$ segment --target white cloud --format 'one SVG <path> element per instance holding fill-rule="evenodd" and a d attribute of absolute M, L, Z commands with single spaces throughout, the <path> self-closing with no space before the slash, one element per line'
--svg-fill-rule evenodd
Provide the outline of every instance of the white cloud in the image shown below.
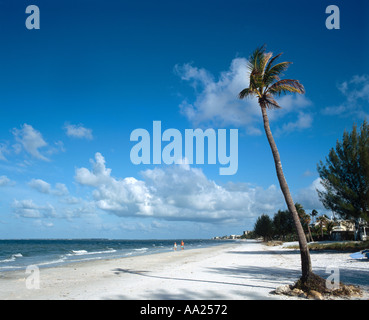
<path fill-rule="evenodd" d="M 283 124 L 281 128 L 277 128 L 276 133 L 277 137 L 285 133 L 288 133 L 296 131 L 300 131 L 311 127 L 313 120 L 312 116 L 313 115 L 302 112 L 300 112 L 299 111 L 297 120 Z"/>
<path fill-rule="evenodd" d="M 340 83 L 337 87 L 340 92 L 344 95 L 345 99 L 340 105 L 334 106 L 330 106 L 323 109 L 323 114 L 330 115 L 356 115 L 362 118 L 368 118 L 369 116 L 367 109 L 369 101 L 369 74 L 365 74 L 360 76 L 358 75 L 353 76 L 350 80 Z"/>
<path fill-rule="evenodd" d="M 7 176 L 3 175 L 1 176 L 0 177 L 0 187 L 5 186 L 11 186 L 15 185 L 15 182 L 10 180 Z"/>
<path fill-rule="evenodd" d="M 56 211 L 54 207 L 50 204 L 43 206 L 36 205 L 33 201 L 34 200 L 28 199 L 19 201 L 15 199 L 12 204 L 13 210 L 16 215 L 20 217 L 31 218 L 45 218 L 56 217 Z"/>
<path fill-rule="evenodd" d="M 54 226 L 54 224 L 52 222 L 40 220 L 36 220 L 34 223 L 35 226 L 38 227 L 45 227 L 49 228 Z"/>
<path fill-rule="evenodd" d="M 86 139 L 91 140 L 93 139 L 92 130 L 88 128 L 86 128 L 81 124 L 76 125 L 70 124 L 66 124 L 64 128 L 66 131 L 67 136 L 75 138 Z"/>
<path fill-rule="evenodd" d="M 130 176 L 124 179 L 111 177 L 111 169 L 106 168 L 104 157 L 98 152 L 92 164 L 92 170 L 81 168 L 77 169 L 75 179 L 82 185 L 90 186 L 94 188 L 92 193 L 97 207 L 105 211 L 113 213 L 119 216 L 142 216 L 158 218 L 169 220 L 196 221 L 218 222 L 228 220 L 255 217 L 262 213 L 271 213 L 278 210 L 283 204 L 283 198 L 281 192 L 273 185 L 266 189 L 245 184 L 228 184 L 222 186 L 208 179 L 200 169 L 192 168 L 187 164 L 164 167 L 164 169 L 157 168 L 140 172 L 144 180 L 138 180 Z"/>
<path fill-rule="evenodd" d="M 50 160 L 40 153 L 39 149 L 47 146 L 47 144 L 44 140 L 40 132 L 36 130 L 30 125 L 24 124 L 20 129 L 14 128 L 12 132 L 16 140 L 24 149 L 24 150 L 34 157 L 41 160 L 47 161 Z M 19 145 L 18 148 L 19 151 Z"/>
<path fill-rule="evenodd" d="M 80 198 L 78 198 L 73 196 L 69 196 L 64 198 L 63 198 L 59 200 L 61 203 L 70 204 L 68 205 L 73 205 L 78 204 L 83 202 L 84 201 Z"/>
<path fill-rule="evenodd" d="M 9 151 L 7 145 L 3 143 L 0 143 L 0 160 L 6 161 L 7 160 L 5 156 L 5 154 L 9 153 Z"/>
<path fill-rule="evenodd" d="M 68 189 L 65 184 L 60 183 L 56 183 L 55 185 L 55 189 L 54 189 L 50 192 L 53 192 L 51 193 L 57 196 L 67 196 L 69 193 Z"/>
<path fill-rule="evenodd" d="M 247 65 L 247 60 L 244 58 L 234 58 L 228 71 L 221 72 L 219 78 L 215 79 L 209 71 L 195 67 L 190 64 L 176 65 L 174 69 L 176 74 L 180 76 L 182 80 L 188 81 L 195 90 L 196 97 L 193 104 L 184 99 L 180 105 L 181 112 L 195 125 L 204 124 L 211 124 L 219 126 L 225 126 L 229 125 L 245 127 L 248 134 L 253 135 L 259 135 L 263 133 L 259 128 L 262 122 L 261 112 L 256 98 L 241 100 L 238 99 L 238 95 L 241 90 L 249 86 L 249 79 Z M 311 125 L 312 115 L 305 113 L 301 117 L 301 110 L 312 103 L 304 96 L 295 96 L 290 95 L 277 98 L 277 100 L 283 109 L 270 112 L 270 121 L 277 120 L 290 113 L 295 113 L 299 116 L 298 120 L 287 125 L 286 130 L 280 130 L 280 132 L 291 131 L 298 129 L 305 129 Z"/>
<path fill-rule="evenodd" d="M 294 201 L 299 203 L 303 205 L 304 209 L 308 212 L 314 209 L 318 210 L 326 210 L 323 205 L 319 199 L 318 194 L 316 190 L 322 191 L 324 188 L 321 183 L 321 178 L 317 178 L 307 187 L 302 189 L 297 192 L 296 197 L 294 197 Z"/>
<path fill-rule="evenodd" d="M 15 199 L 12 204 L 12 209 L 14 213 L 17 217 L 40 219 L 43 221 L 54 218 L 61 219 L 65 219 L 71 221 L 76 218 L 92 219 L 90 217 L 97 217 L 96 211 L 96 207 L 95 203 L 90 202 L 80 199 L 74 199 L 78 201 L 69 202 L 61 201 L 59 202 L 64 204 L 64 206 L 58 206 L 54 204 L 48 203 L 40 205 L 35 203 L 34 200 L 30 199 L 19 200 Z"/>
<path fill-rule="evenodd" d="M 248 100 L 242 101 L 237 98 L 240 91 L 244 88 L 248 86 L 247 67 L 247 60 L 243 58 L 235 58 L 232 62 L 229 70 L 221 73 L 219 79 L 215 80 L 213 76 L 207 70 L 194 67 L 190 64 L 178 65 L 175 66 L 175 71 L 184 81 L 188 81 L 196 90 L 196 98 L 193 103 L 189 103 L 185 100 L 181 103 L 180 108 L 181 112 L 195 125 L 210 123 L 216 125 L 228 125 L 245 126 L 250 127 L 250 132 L 259 134 L 254 125 L 255 119 L 261 119 L 261 114 L 256 100 Z"/>
<path fill-rule="evenodd" d="M 107 169 L 105 165 L 105 160 L 101 153 L 95 153 L 95 161 L 89 160 L 93 167 L 92 171 L 85 168 L 80 168 L 76 170 L 76 180 L 81 184 L 91 186 L 97 186 L 105 183 L 109 183 L 111 180 L 110 174 L 112 169 Z"/>
<path fill-rule="evenodd" d="M 49 156 L 62 152 L 66 152 L 63 142 L 59 140 L 59 141 L 54 142 L 50 145 L 45 141 L 41 133 L 30 125 L 26 124 L 21 125 L 20 129 L 16 128 L 12 128 L 12 133 L 14 137 L 15 141 L 11 145 L 10 141 L 5 141 L 5 143 L 0 143 L 0 160 L 7 161 L 8 156 L 20 155 L 24 151 L 30 155 L 34 158 L 46 161 L 50 161 Z M 27 166 L 31 164 L 30 160 L 25 159 L 25 160 L 17 165 L 21 166 Z"/>
<path fill-rule="evenodd" d="M 28 184 L 30 187 L 36 190 L 41 193 L 48 194 L 50 194 L 58 196 L 67 196 L 69 193 L 68 189 L 65 184 L 60 183 L 56 183 L 55 188 L 53 189 L 50 184 L 45 181 L 41 179 L 32 179 Z"/>
<path fill-rule="evenodd" d="M 96 206 L 94 202 L 84 200 L 80 198 L 71 197 L 63 199 L 59 202 L 69 205 L 58 212 L 62 211 L 59 217 L 72 221 L 71 220 L 75 218 L 80 218 L 82 217 L 88 221 L 94 221 L 98 220 L 100 221 L 98 216 L 96 212 Z"/>
<path fill-rule="evenodd" d="M 134 178 L 130 177 L 123 179 L 116 179 L 110 175 L 112 170 L 105 167 L 105 158 L 99 153 L 95 153 L 95 161 L 91 161 L 93 167 L 91 171 L 85 168 L 81 168 L 77 169 L 75 178 L 77 182 L 83 185 L 91 186 L 96 188 L 93 193 L 94 198 L 98 207 L 103 210 L 113 212 L 119 215 L 150 215 L 150 208 L 147 204 L 150 196 L 149 192 L 142 181 L 139 181 Z"/>
<path fill-rule="evenodd" d="M 40 179 L 32 179 L 28 184 L 30 187 L 40 192 L 41 193 L 49 194 L 51 190 L 51 185 L 48 183 Z"/>
<path fill-rule="evenodd" d="M 65 152 L 66 150 L 62 141 L 55 141 L 52 147 L 51 145 L 46 152 L 49 156 L 50 155 L 56 154 L 60 152 Z"/>

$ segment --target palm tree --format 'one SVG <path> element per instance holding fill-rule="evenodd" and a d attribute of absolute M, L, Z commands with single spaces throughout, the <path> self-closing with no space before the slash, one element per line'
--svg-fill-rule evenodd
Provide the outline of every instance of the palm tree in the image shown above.
<path fill-rule="evenodd" d="M 312 242 L 314 242 L 311 232 L 310 226 L 311 220 L 310 215 L 306 213 L 301 204 L 297 203 L 296 202 L 295 206 L 298 214 L 300 218 L 300 222 L 302 222 L 303 229 L 306 226 L 308 233 L 306 236 L 307 240 Z M 310 240 L 309 239 L 310 237 Z"/>
<path fill-rule="evenodd" d="M 321 237 L 323 241 L 324 234 L 323 232 L 324 226 L 325 228 L 328 222 L 328 219 L 326 215 L 323 215 L 317 218 L 316 219 L 317 223 L 318 222 L 321 233 Z"/>
<path fill-rule="evenodd" d="M 312 214 L 310 214 L 313 219 L 313 224 L 314 222 L 314 218 L 318 215 L 318 211 L 314 209 L 313 209 L 311 213 Z"/>
<path fill-rule="evenodd" d="M 291 93 L 295 93 L 304 94 L 305 92 L 303 85 L 298 80 L 288 79 L 281 80 L 280 77 L 283 72 L 288 69 L 291 62 L 285 62 L 275 63 L 278 58 L 283 54 L 281 53 L 273 57 L 273 53 L 265 53 L 266 48 L 263 46 L 254 51 L 251 55 L 248 61 L 248 67 L 250 72 L 249 87 L 242 90 L 239 94 L 240 99 L 251 97 L 257 97 L 261 109 L 264 125 L 265 132 L 274 158 L 275 166 L 278 180 L 288 208 L 292 216 L 298 236 L 301 258 L 302 274 L 301 281 L 305 283 L 312 274 L 312 269 L 310 255 L 305 235 L 298 214 L 282 169 L 281 159 L 269 125 L 269 121 L 267 113 L 267 109 L 280 109 L 278 102 L 273 98 L 282 94 Z"/>

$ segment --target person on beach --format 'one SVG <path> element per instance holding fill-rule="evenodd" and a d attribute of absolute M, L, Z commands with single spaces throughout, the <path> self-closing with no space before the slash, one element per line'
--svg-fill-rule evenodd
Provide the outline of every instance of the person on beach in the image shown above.
<path fill-rule="evenodd" d="M 184 243 L 182 239 L 181 244 L 181 250 L 184 250 Z"/>
<path fill-rule="evenodd" d="M 175 241 L 174 246 L 174 251 L 178 250 L 177 249 L 177 245 Z"/>

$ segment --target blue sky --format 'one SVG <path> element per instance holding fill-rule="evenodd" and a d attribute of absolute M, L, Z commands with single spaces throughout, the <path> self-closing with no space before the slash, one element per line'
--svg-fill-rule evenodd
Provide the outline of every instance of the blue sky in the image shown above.
<path fill-rule="evenodd" d="M 5 1 L 0 2 L 0 238 L 206 238 L 218 235 L 241 233 L 252 228 L 257 217 L 263 213 L 271 214 L 285 207 L 278 185 L 271 153 L 263 130 L 261 114 L 255 101 L 239 101 L 236 94 L 248 84 L 245 64 L 250 53 L 264 42 L 273 54 L 284 53 L 281 59 L 294 62 L 284 76 L 301 80 L 307 93 L 299 97 L 288 96 L 278 99 L 284 110 L 270 111 L 271 127 L 279 149 L 286 177 L 295 201 L 301 203 L 309 213 L 313 209 L 325 213 L 315 191 L 319 184 L 316 166 L 355 121 L 359 125 L 369 116 L 368 19 L 368 4 L 365 0 L 345 1 L 265 1 L 261 4 L 256 1 L 86 1 L 32 1 L 40 10 L 40 30 L 28 30 L 25 26 L 27 1 Z M 130 133 L 138 127 L 152 132 L 153 121 L 161 121 L 163 130 L 173 127 L 183 133 L 185 129 L 239 129 L 239 171 L 233 176 L 219 176 L 219 165 L 133 165 L 130 159 L 130 151 L 135 143 L 130 141 Z M 340 30 L 326 29 L 326 6 L 336 4 L 340 10 Z"/>

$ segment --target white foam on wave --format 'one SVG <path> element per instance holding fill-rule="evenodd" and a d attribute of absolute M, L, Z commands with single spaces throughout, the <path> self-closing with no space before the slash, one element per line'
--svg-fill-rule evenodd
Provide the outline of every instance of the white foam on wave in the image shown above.
<path fill-rule="evenodd" d="M 16 269 L 21 269 L 24 267 L 20 266 L 0 266 L 0 270 L 1 269 L 9 270 L 8 269 L 10 270 L 11 268 L 11 270 Z"/>
<path fill-rule="evenodd" d="M 62 256 L 60 259 L 48 261 L 37 263 L 38 266 L 43 266 L 51 264 L 55 264 L 62 263 L 65 261 L 65 256 Z"/>
<path fill-rule="evenodd" d="M 108 248 L 108 250 L 97 251 L 93 251 L 89 252 L 85 250 L 72 250 L 72 253 L 66 254 L 67 256 L 71 256 L 88 255 L 94 255 L 99 254 L 112 253 L 116 252 L 116 250 L 111 248 Z"/>
<path fill-rule="evenodd" d="M 81 255 L 88 254 L 88 251 L 84 250 L 72 250 L 72 254 L 67 254 L 70 255 Z"/>
<path fill-rule="evenodd" d="M 2 260 L 0 260 L 0 263 L 12 262 L 16 260 L 16 258 L 19 258 L 24 256 L 20 253 L 15 253 L 17 254 L 12 254 L 10 258 Z"/>

